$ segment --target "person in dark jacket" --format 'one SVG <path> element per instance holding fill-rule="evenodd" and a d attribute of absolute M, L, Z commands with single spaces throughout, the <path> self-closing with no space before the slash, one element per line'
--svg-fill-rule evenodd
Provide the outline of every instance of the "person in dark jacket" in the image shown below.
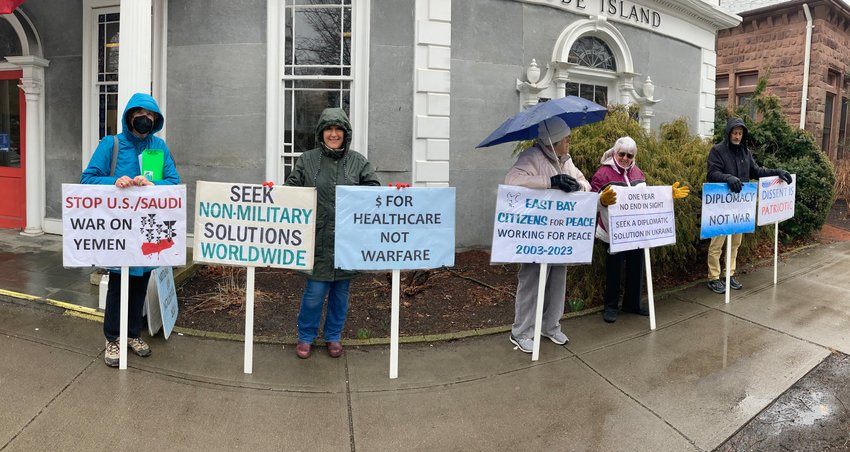
<path fill-rule="evenodd" d="M 750 151 L 747 147 L 748 130 L 743 120 L 739 118 L 730 118 L 727 122 L 723 141 L 713 146 L 707 160 L 707 182 L 714 183 L 726 183 L 732 192 L 739 193 L 743 187 L 743 183 L 760 177 L 777 176 L 785 182 L 791 184 L 792 180 L 790 173 L 781 169 L 773 169 L 761 168 L 754 160 Z M 725 281 L 720 279 L 721 270 L 720 265 L 720 259 L 726 236 L 718 236 L 711 238 L 707 259 L 709 280 L 708 288 L 714 292 L 721 294 L 726 292 Z M 735 274 L 737 252 L 742 240 L 743 234 L 733 234 L 731 241 L 730 266 L 729 270 L 731 275 Z M 744 286 L 732 275 L 729 284 L 731 289 L 740 289 Z"/>
<path fill-rule="evenodd" d="M 616 202 L 616 194 L 610 186 L 631 186 L 646 185 L 644 173 L 637 165 L 636 160 L 637 144 L 630 136 L 618 138 L 613 147 L 604 153 L 600 161 L 601 165 L 591 179 L 591 191 L 600 192 L 596 237 L 606 243 L 611 243 L 608 229 L 609 219 L 607 207 Z M 610 323 L 615 322 L 618 314 L 621 274 L 624 264 L 626 269 L 626 284 L 621 311 L 646 316 L 650 315 L 648 310 L 640 306 L 644 266 L 643 249 L 635 249 L 611 254 L 609 245 L 609 253 L 606 257 L 606 286 L 604 296 L 605 307 L 603 313 L 603 321 Z M 673 198 L 678 199 L 688 196 L 690 188 L 682 186 L 677 182 L 672 186 Z"/>
<path fill-rule="evenodd" d="M 345 112 L 339 108 L 327 108 L 321 114 L 314 134 L 319 147 L 303 152 L 297 160 L 291 173 L 284 183 L 288 186 L 315 187 L 317 191 L 317 206 L 314 266 L 307 276 L 307 281 L 298 318 L 298 341 L 296 347 L 296 355 L 301 358 L 309 358 L 312 344 L 317 335 L 325 298 L 328 302 L 323 334 L 329 356 L 336 358 L 344 352 L 340 340 L 348 310 L 350 280 L 358 273 L 334 268 L 335 194 L 337 185 L 347 185 L 380 186 L 373 167 L 365 157 L 349 148 L 352 136 L 351 124 Z"/>
<path fill-rule="evenodd" d="M 130 98 L 122 116 L 123 132 L 115 136 L 106 136 L 100 141 L 80 179 L 81 184 L 114 185 L 120 189 L 135 186 L 172 185 L 179 184 L 180 178 L 169 150 L 164 140 L 153 135 L 164 127 L 164 118 L 152 96 L 142 93 L 136 93 Z M 145 358 L 151 354 L 150 346 L 140 338 L 143 308 L 151 271 L 156 267 L 130 267 L 129 272 L 128 326 L 128 346 L 136 354 Z M 107 294 L 103 329 L 106 340 L 104 359 L 107 366 L 119 367 L 120 293 L 120 269 L 111 268 Z M 145 149 L 160 149 L 164 152 L 162 180 L 150 180 L 141 173 L 140 156 Z M 118 139 L 116 161 L 112 172 L 114 145 Z"/>

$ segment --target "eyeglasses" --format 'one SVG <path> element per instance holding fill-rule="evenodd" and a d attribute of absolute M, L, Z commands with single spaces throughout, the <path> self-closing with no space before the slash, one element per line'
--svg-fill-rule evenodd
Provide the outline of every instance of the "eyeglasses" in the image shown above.
<path fill-rule="evenodd" d="M 632 159 L 634 158 L 634 154 L 631 154 L 623 152 L 618 152 L 617 155 L 618 157 L 623 158 Z"/>

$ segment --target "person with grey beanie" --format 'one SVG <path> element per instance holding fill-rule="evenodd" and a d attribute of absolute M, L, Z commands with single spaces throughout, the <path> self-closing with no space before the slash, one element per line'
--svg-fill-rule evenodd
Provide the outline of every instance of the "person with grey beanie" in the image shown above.
<path fill-rule="evenodd" d="M 505 184 L 535 189 L 558 189 L 568 192 L 590 190 L 590 184 L 572 161 L 569 152 L 571 129 L 560 117 L 553 117 L 538 124 L 538 138 L 533 146 L 519 154 L 516 162 L 508 172 L 505 178 Z M 511 331 L 510 340 L 521 352 L 532 353 L 536 302 L 540 265 L 532 263 L 523 263 L 519 269 L 514 322 Z M 541 335 L 562 346 L 570 340 L 561 330 L 560 320 L 564 312 L 566 292 L 566 265 L 549 265 L 544 297 L 543 319 L 541 327 Z"/>

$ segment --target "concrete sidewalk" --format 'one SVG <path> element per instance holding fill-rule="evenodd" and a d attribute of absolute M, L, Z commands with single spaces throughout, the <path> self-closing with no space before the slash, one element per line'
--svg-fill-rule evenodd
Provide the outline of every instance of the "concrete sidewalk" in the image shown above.
<path fill-rule="evenodd" d="M 850 242 L 812 247 L 782 258 L 777 286 L 773 287 L 771 266 L 740 277 L 746 289 L 734 292 L 730 305 L 699 284 L 656 299 L 658 330 L 650 332 L 647 318 L 623 314 L 615 324 L 605 324 L 598 314 L 570 319 L 563 325 L 572 342 L 563 347 L 544 341 L 539 362 L 512 348 L 505 333 L 442 343 L 401 345 L 398 380 L 388 379 L 389 347 L 348 347 L 343 358 L 331 360 L 320 347 L 309 360 L 298 360 L 289 346 L 256 344 L 252 375 L 242 373 L 243 343 L 174 335 L 166 342 L 160 336 L 150 340 L 154 355 L 145 359 L 130 355 L 129 370 L 121 371 L 104 366 L 102 324 L 66 314 L 59 306 L 8 296 L 23 293 L 54 300 L 71 293 L 85 294 L 85 272 L 48 265 L 36 256 L 49 251 L 43 246 L 25 252 L 28 238 L 15 238 L 20 248 L 0 255 L 0 285 L 7 290 L 0 304 L 0 450 L 236 450 L 630 450 L 664 451 L 711 450 L 735 432 L 834 350 L 850 354 Z"/>

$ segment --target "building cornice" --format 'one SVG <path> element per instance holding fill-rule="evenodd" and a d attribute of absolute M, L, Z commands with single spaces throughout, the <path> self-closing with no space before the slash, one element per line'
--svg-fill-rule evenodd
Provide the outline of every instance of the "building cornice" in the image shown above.
<path fill-rule="evenodd" d="M 654 3 L 669 11 L 673 11 L 709 26 L 717 30 L 729 28 L 736 26 L 741 22 L 741 16 L 722 10 L 718 6 L 707 3 L 702 0 L 652 0 L 646 3 Z"/>
<path fill-rule="evenodd" d="M 799 10 L 803 4 L 807 4 L 813 9 L 818 6 L 828 6 L 842 13 L 846 18 L 850 19 L 850 6 L 839 0 L 790 0 L 782 3 L 766 6 L 747 11 L 743 11 L 738 13 L 743 19 L 748 19 L 756 16 L 773 14 L 785 10 Z"/>
<path fill-rule="evenodd" d="M 721 9 L 717 6 L 710 4 L 703 0 L 643 0 L 629 2 L 656 9 L 664 12 L 673 14 L 712 31 L 735 27 L 741 22 L 741 18 L 737 15 Z M 566 10 L 578 14 L 595 14 L 593 8 L 587 11 L 568 10 L 560 0 L 513 0 L 518 2 L 543 5 Z"/>

